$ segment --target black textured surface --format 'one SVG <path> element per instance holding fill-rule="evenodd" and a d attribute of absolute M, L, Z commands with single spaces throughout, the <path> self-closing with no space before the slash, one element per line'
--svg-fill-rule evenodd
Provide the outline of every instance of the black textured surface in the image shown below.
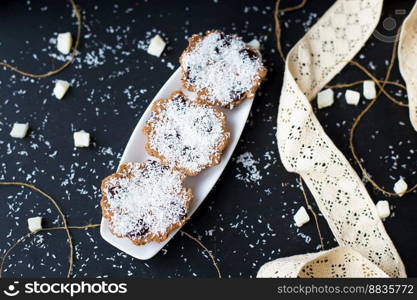
<path fill-rule="evenodd" d="M 271 259 L 319 250 L 319 241 L 313 221 L 298 229 L 293 224 L 292 215 L 304 202 L 296 176 L 285 171 L 278 156 L 274 134 L 279 95 L 282 83 L 283 65 L 276 52 L 273 31 L 273 1 L 116 1 L 79 1 L 84 20 L 80 52 L 74 64 L 56 76 L 44 79 L 29 79 L 7 70 L 0 70 L 0 180 L 18 180 L 35 184 L 55 197 L 62 207 L 72 226 L 100 222 L 100 179 L 114 171 L 133 128 L 151 99 L 178 65 L 178 59 L 191 34 L 215 28 L 240 34 L 248 41 L 255 37 L 261 40 L 263 54 L 269 70 L 268 77 L 255 100 L 250 118 L 232 159 L 215 188 L 183 230 L 201 237 L 203 243 L 212 250 L 225 277 L 253 277 L 261 265 Z M 72 230 L 76 252 L 74 271 L 75 277 L 215 277 L 216 273 L 208 258 L 194 242 L 178 234 L 160 254 L 146 262 L 134 259 L 117 250 L 102 240 L 98 229 Z M 0 58 L 30 72 L 44 72 L 61 64 L 54 57 L 62 60 L 51 40 L 59 32 L 77 32 L 68 1 L 7 1 L 0 3 Z M 409 123 L 407 110 L 394 105 L 382 97 L 359 127 L 356 143 L 360 155 L 374 178 L 390 190 L 400 175 L 410 184 L 415 184 L 417 136 Z M 58 277 L 66 275 L 68 252 L 63 232 L 54 231 L 39 234 L 15 249 L 5 263 L 5 277 Z M 54 209 L 47 200 L 26 189 L 14 187 L 0 187 L 0 253 L 4 253 L 11 243 L 27 232 L 26 218 L 36 215 L 44 216 L 44 227 L 61 224 Z M 384 224 L 404 260 L 409 276 L 417 276 L 417 217 L 416 192 L 399 199 L 390 199 L 394 213 Z M 354 117 L 364 106 L 366 99 L 357 107 L 345 105 L 343 90 L 337 90 L 337 100 L 333 106 L 317 113 L 327 133 L 352 162 L 347 143 L 347 134 Z M 283 39 L 286 52 L 334 1 L 310 1 L 304 9 L 283 15 Z M 384 75 L 392 44 L 371 38 L 356 59 L 368 67 L 380 78 Z M 161 58 L 150 56 L 144 50 L 148 41 L 156 32 L 161 33 L 170 43 Z M 88 149 L 73 148 L 72 132 L 81 129 L 91 132 L 95 145 Z M 51 95 L 55 78 L 69 80 L 74 85 L 61 102 Z M 9 134 L 13 122 L 30 122 L 30 135 L 22 140 L 12 139 Z M 395 14 L 397 8 L 410 8 L 412 1 L 391 1 L 384 9 L 384 17 L 393 16 L 400 22 L 404 16 Z M 333 82 L 344 82 L 365 78 L 358 70 L 348 67 Z M 319 218 L 327 249 L 337 245 L 324 219 Z M 367 185 L 374 200 L 386 199 Z M 252 168 L 246 169 L 241 161 L 252 157 Z M 396 89 L 391 90 L 406 102 L 406 97 Z M 392 77 L 397 80 L 401 77 L 396 69 Z M 283 1 L 283 5 L 289 5 L 292 1 Z"/>

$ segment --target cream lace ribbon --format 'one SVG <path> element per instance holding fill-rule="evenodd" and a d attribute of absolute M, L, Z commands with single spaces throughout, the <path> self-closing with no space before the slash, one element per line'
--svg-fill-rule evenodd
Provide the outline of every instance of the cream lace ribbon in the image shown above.
<path fill-rule="evenodd" d="M 377 213 L 376 208 L 360 178 L 343 155 L 328 137 L 314 114 L 310 102 L 316 95 L 357 53 L 372 33 L 380 18 L 383 0 L 338 0 L 291 50 L 287 56 L 283 87 L 281 93 L 278 116 L 277 139 L 281 159 L 287 171 L 300 173 L 313 195 L 323 215 L 326 219 L 340 247 L 326 251 L 277 259 L 264 265 L 258 272 L 258 277 L 385 277 L 406 277 L 405 268 Z M 415 9 L 404 25 L 401 41 L 401 55 L 403 62 L 417 55 L 415 46 L 413 51 L 403 51 L 416 44 Z M 402 73 L 406 80 L 409 92 L 416 91 L 416 78 L 413 82 L 410 75 L 417 67 L 413 65 L 403 69 Z M 409 96 L 410 106 L 414 107 L 414 117 L 416 96 Z"/>
<path fill-rule="evenodd" d="M 417 130 L 417 62 L 417 2 L 411 12 L 405 20 L 402 26 L 400 37 L 398 52 L 399 62 L 401 74 L 405 82 L 406 82 L 409 106 L 409 113 L 411 122 L 416 132 Z"/>
<path fill-rule="evenodd" d="M 259 278 L 284 277 L 290 278 L 295 277 L 305 278 L 336 277 L 352 277 L 361 278 L 384 277 L 389 277 L 380 268 L 365 258 L 359 253 L 350 248 L 344 247 L 338 247 L 331 250 L 314 253 L 293 256 L 276 260 L 265 264 L 261 268 L 258 274 Z"/>

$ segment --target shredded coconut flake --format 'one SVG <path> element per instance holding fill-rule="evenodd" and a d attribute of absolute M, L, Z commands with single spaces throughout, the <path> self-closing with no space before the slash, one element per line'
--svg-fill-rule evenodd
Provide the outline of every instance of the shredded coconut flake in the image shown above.
<path fill-rule="evenodd" d="M 239 165 L 240 163 L 246 171 L 246 173 L 241 173 L 236 176 L 237 179 L 247 182 L 251 182 L 255 183 L 259 185 L 259 181 L 263 178 L 258 168 L 259 160 L 256 160 L 253 156 L 253 154 L 249 152 L 246 152 L 238 156 L 236 161 Z"/>

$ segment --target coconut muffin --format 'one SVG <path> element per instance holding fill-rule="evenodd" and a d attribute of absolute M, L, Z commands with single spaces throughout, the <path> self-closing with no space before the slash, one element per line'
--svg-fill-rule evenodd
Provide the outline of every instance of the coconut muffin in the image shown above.
<path fill-rule="evenodd" d="M 146 125 L 143 129 L 147 141 L 145 147 L 148 153 L 152 156 L 159 158 L 163 164 L 180 171 L 189 176 L 195 176 L 204 169 L 217 164 L 220 162 L 222 153 L 229 141 L 230 134 L 227 128 L 225 114 L 219 110 L 192 102 L 189 98 L 180 91 L 176 91 L 171 96 L 166 99 L 160 99 L 153 104 L 151 118 L 147 121 Z"/>
<path fill-rule="evenodd" d="M 185 89 L 198 93 L 198 102 L 203 104 L 214 105 L 231 108 L 239 104 L 246 98 L 253 98 L 262 80 L 265 78 L 267 71 L 262 62 L 262 58 L 259 51 L 243 42 L 239 36 L 227 34 L 217 31 L 208 31 L 204 36 L 200 35 L 193 35 L 189 40 L 189 44 L 181 56 L 180 61 L 182 72 L 182 84 Z"/>
<path fill-rule="evenodd" d="M 129 238 L 135 245 L 142 245 L 152 241 L 161 242 L 165 240 L 173 230 L 180 227 L 186 222 L 187 214 L 193 196 L 191 190 L 184 187 L 183 182 L 185 175 L 160 164 L 158 161 L 149 160 L 142 163 L 129 162 L 121 165 L 117 172 L 105 178 L 102 182 L 101 188 L 102 194 L 101 205 L 103 217 L 109 221 L 109 229 L 115 236 Z"/>

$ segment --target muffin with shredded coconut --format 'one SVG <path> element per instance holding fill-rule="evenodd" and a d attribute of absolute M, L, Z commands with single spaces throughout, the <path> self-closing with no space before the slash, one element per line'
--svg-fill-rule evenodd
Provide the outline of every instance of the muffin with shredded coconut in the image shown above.
<path fill-rule="evenodd" d="M 255 93 L 263 79 L 265 78 L 267 71 L 262 62 L 262 58 L 259 51 L 243 42 L 241 38 L 236 35 L 225 34 L 218 31 L 208 31 L 204 36 L 200 35 L 193 35 L 189 40 L 189 45 L 180 57 L 180 62 L 182 70 L 182 81 L 183 87 L 198 94 L 198 101 L 205 104 L 233 108 L 233 106 L 240 104 L 245 98 L 254 98 Z"/>
<path fill-rule="evenodd" d="M 149 160 L 142 163 L 131 162 L 122 164 L 117 172 L 104 179 L 101 186 L 102 194 L 101 205 L 103 217 L 109 221 L 109 229 L 115 236 L 129 238 L 135 245 L 142 245 L 152 241 L 161 242 L 165 240 L 173 230 L 180 227 L 185 223 L 188 210 L 193 196 L 191 190 L 182 186 L 185 175 L 153 160 Z"/>
<path fill-rule="evenodd" d="M 228 143 L 230 135 L 227 129 L 225 114 L 219 110 L 192 102 L 189 98 L 180 91 L 176 91 L 171 96 L 166 99 L 161 99 L 155 102 L 152 107 L 152 115 L 142 130 L 147 138 L 145 148 L 150 155 L 159 158 L 163 164 L 180 171 L 189 176 L 194 176 L 207 167 L 215 165 L 220 162 L 222 153 Z"/>

